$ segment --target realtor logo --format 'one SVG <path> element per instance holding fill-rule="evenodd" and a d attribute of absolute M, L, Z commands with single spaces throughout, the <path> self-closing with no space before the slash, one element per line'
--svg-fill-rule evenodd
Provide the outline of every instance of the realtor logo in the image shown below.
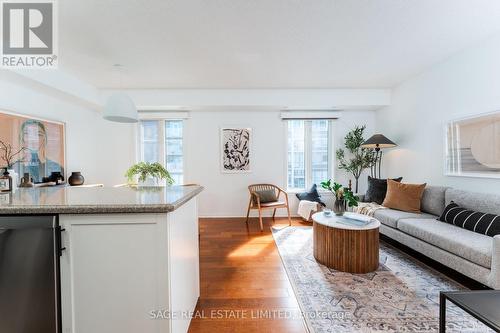
<path fill-rule="evenodd" d="M 23 67 L 40 68 L 53 68 L 57 67 L 56 42 L 56 25 L 55 4 L 54 0 L 50 0 L 31 2 L 21 2 L 13 0 L 1 0 L 2 15 L 2 67 L 17 68 Z"/>

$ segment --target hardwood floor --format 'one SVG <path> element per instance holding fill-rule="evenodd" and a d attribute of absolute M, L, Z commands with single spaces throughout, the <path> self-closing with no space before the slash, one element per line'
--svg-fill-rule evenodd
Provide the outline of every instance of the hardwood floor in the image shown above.
<path fill-rule="evenodd" d="M 189 332 L 285 332 L 290 333 L 307 332 L 298 305 L 270 231 L 273 220 L 267 217 L 264 221 L 264 232 L 260 232 L 258 219 L 252 218 L 247 227 L 243 218 L 200 219 L 200 281 L 201 294 L 197 307 L 196 317 L 192 319 Z M 288 219 L 276 218 L 275 227 L 288 227 Z M 311 225 L 298 219 L 293 219 L 292 225 Z"/>

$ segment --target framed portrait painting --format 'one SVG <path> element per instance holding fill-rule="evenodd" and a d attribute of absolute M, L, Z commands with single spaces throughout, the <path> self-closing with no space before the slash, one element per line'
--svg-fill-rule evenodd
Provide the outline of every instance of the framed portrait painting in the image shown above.
<path fill-rule="evenodd" d="M 454 120 L 447 123 L 445 130 L 445 175 L 454 176 L 500 178 L 500 111 L 496 111 L 490 113 Z"/>
<path fill-rule="evenodd" d="M 220 137 L 221 135 L 221 171 L 224 173 L 244 173 L 251 172 L 251 147 L 252 133 L 251 128 L 240 128 L 229 127 L 225 128 L 221 128 Z"/>
<path fill-rule="evenodd" d="M 19 115 L 5 111 L 0 111 L 0 140 L 2 145 L 9 146 L 16 151 L 21 150 L 20 154 L 16 156 L 11 168 L 21 176 L 27 172 L 35 183 L 43 182 L 43 178 L 49 177 L 52 172 L 60 172 L 64 176 L 66 159 L 65 154 L 65 128 L 64 123 L 45 120 L 22 115 Z M 0 161 L 0 167 L 4 167 L 4 161 Z"/>

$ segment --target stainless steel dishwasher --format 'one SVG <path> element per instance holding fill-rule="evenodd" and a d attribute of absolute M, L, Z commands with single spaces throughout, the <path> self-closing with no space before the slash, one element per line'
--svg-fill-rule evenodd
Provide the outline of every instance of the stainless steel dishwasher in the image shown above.
<path fill-rule="evenodd" d="M 60 229 L 57 216 L 0 216 L 0 332 L 17 333 L 61 333 L 59 256 L 61 251 L 60 242 Z"/>

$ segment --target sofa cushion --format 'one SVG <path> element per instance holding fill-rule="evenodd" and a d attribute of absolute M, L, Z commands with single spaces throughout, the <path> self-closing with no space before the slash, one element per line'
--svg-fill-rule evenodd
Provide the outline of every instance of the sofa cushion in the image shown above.
<path fill-rule="evenodd" d="M 310 190 L 306 192 L 297 193 L 296 196 L 299 200 L 305 200 L 319 203 L 324 207 L 326 207 L 325 203 L 322 201 L 318 191 L 317 190 L 317 185 L 313 184 Z"/>
<path fill-rule="evenodd" d="M 422 197 L 421 204 L 421 210 L 424 212 L 439 216 L 443 211 L 445 207 L 445 193 L 448 188 L 441 186 L 427 186 L 424 190 Z"/>
<path fill-rule="evenodd" d="M 375 211 L 374 217 L 381 222 L 381 223 L 393 228 L 397 228 L 397 224 L 398 220 L 408 218 L 432 219 L 436 219 L 438 217 L 433 215 L 424 213 L 413 213 L 390 209 L 380 209 Z"/>
<path fill-rule="evenodd" d="M 420 213 L 422 195 L 426 184 L 413 184 L 401 183 L 388 179 L 387 182 L 387 193 L 382 205 L 386 207 L 414 213 Z"/>
<path fill-rule="evenodd" d="M 482 212 L 496 215 L 500 215 L 500 195 L 493 194 L 479 193 L 467 191 L 459 190 L 450 188 L 445 191 L 445 201 L 447 206 L 452 201 L 460 206 L 470 210 L 478 211 Z"/>
<path fill-rule="evenodd" d="M 472 232 L 437 220 L 427 219 L 400 219 L 398 222 L 398 229 L 412 236 L 477 264 L 487 268 L 491 268 L 492 237 Z"/>
<path fill-rule="evenodd" d="M 440 221 L 444 222 L 478 233 L 490 236 L 494 236 L 500 234 L 500 216 L 498 215 L 484 213 L 471 210 L 461 207 L 452 201 L 445 209 L 439 219 Z"/>
<path fill-rule="evenodd" d="M 386 195 L 387 189 L 387 179 L 382 179 L 374 178 L 368 175 L 368 188 L 364 197 L 364 200 L 368 202 L 374 202 L 380 205 L 384 200 Z M 398 178 L 392 179 L 397 182 L 401 182 L 402 176 Z"/>

